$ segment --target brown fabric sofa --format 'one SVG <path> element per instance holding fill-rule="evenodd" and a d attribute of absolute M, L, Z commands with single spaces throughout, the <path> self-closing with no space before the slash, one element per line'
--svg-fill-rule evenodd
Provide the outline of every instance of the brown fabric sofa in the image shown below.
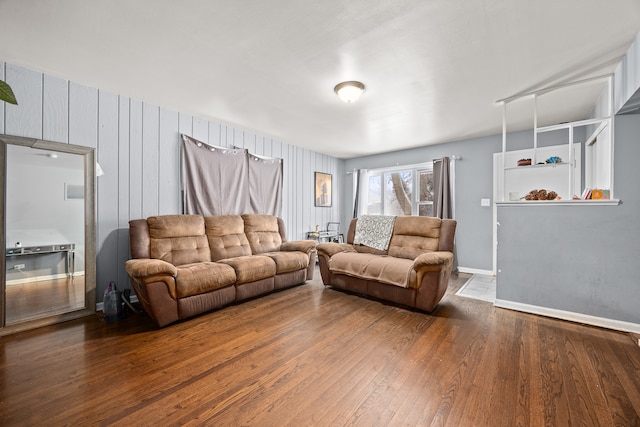
<path fill-rule="evenodd" d="M 313 278 L 317 242 L 308 240 L 287 242 L 284 223 L 281 219 L 270 215 L 247 214 L 218 216 L 182 215 L 155 216 L 129 221 L 131 259 L 125 262 L 125 266 L 141 305 L 160 327 L 231 303 L 302 283 Z"/>
<path fill-rule="evenodd" d="M 361 245 L 353 245 L 357 221 L 357 217 L 351 221 L 347 235 L 347 243 L 322 243 L 317 246 L 321 276 L 324 284 L 338 289 L 342 289 L 430 312 L 434 309 L 443 296 L 447 288 L 452 268 L 454 235 L 457 224 L 455 220 L 442 220 L 438 218 L 413 216 L 400 216 L 395 219 L 392 235 L 387 250 L 383 251 Z"/>

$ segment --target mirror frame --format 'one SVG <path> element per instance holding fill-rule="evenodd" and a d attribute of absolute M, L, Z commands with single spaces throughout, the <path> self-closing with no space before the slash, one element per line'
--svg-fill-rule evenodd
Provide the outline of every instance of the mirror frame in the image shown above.
<path fill-rule="evenodd" d="M 44 326 L 94 314 L 96 313 L 96 191 L 96 169 L 95 148 L 87 147 L 38 139 L 12 136 L 0 134 L 0 200 L 2 200 L 2 209 L 0 209 L 0 223 L 4 229 L 0 237 L 0 242 L 6 251 L 6 190 L 7 144 L 17 145 L 84 156 L 84 203 L 85 277 L 85 295 L 84 308 L 74 310 L 61 314 L 44 317 L 14 324 L 6 325 L 6 255 L 0 262 L 0 336 Z"/>

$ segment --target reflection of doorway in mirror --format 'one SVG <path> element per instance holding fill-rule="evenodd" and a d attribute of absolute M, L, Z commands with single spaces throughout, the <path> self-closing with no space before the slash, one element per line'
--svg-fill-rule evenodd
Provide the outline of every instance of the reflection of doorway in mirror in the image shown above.
<path fill-rule="evenodd" d="M 78 197 L 78 193 L 84 190 L 84 157 L 80 155 L 8 144 L 7 149 L 5 225 L 6 246 L 5 267 L 5 309 L 7 325 L 85 308 L 84 265 L 84 223 L 85 207 L 83 197 Z M 73 197 L 69 197 L 69 188 L 73 189 Z"/>

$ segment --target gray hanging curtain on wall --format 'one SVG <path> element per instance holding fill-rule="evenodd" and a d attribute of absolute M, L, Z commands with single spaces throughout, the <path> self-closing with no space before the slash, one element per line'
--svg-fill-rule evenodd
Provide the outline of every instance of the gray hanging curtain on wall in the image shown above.
<path fill-rule="evenodd" d="M 268 214 L 281 217 L 282 211 L 283 166 L 282 159 L 270 158 L 248 154 L 249 172 L 249 189 L 250 209 L 249 213 Z"/>
<path fill-rule="evenodd" d="M 437 159 L 433 161 L 433 173 L 434 195 L 434 216 L 444 219 L 448 219 L 452 218 L 452 199 L 451 188 L 450 165 L 450 161 L 449 157 L 444 157 L 441 159 Z"/>
<path fill-rule="evenodd" d="M 359 169 L 354 172 L 357 188 L 353 191 L 355 191 L 354 202 L 354 213 L 353 211 L 354 218 L 367 214 L 368 206 L 368 169 Z"/>
<path fill-rule="evenodd" d="M 353 171 L 353 178 L 355 182 L 354 206 L 353 213 L 353 218 L 358 218 L 360 198 L 361 184 L 360 170 L 358 169 Z"/>
<path fill-rule="evenodd" d="M 242 214 L 249 212 L 249 179 L 248 152 L 243 149 L 234 149 L 210 146 L 188 136 L 182 135 L 183 142 L 182 147 L 181 169 L 184 194 L 184 213 L 189 214 L 213 215 Z"/>
<path fill-rule="evenodd" d="M 452 219 L 453 216 L 452 203 L 451 174 L 450 169 L 450 160 L 448 156 L 441 159 L 437 159 L 433 161 L 433 174 L 434 196 L 434 216 L 444 219 Z M 453 249 L 453 258 L 452 271 L 458 271 L 457 254 L 456 244 L 454 240 Z"/>

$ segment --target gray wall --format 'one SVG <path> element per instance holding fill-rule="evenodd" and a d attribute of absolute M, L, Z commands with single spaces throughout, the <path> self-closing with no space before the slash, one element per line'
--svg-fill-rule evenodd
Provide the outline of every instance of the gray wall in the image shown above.
<path fill-rule="evenodd" d="M 502 207 L 498 209 L 498 254 L 497 299 L 640 324 L 640 283 L 635 263 L 640 259 L 640 191 L 638 187 L 638 160 L 640 156 L 640 115 L 616 116 L 615 129 L 614 177 L 616 197 L 623 201 L 619 206 L 532 206 Z"/>
<path fill-rule="evenodd" d="M 179 133 L 185 133 L 210 144 L 221 146 L 241 146 L 253 154 L 284 158 L 283 217 L 290 240 L 305 238 L 306 232 L 339 217 L 342 186 L 340 180 L 345 174 L 341 160 L 292 145 L 282 141 L 231 125 L 210 121 L 83 85 L 17 66 L 0 62 L 0 77 L 11 85 L 19 102 L 18 107 L 0 102 L 0 133 L 48 140 L 96 148 L 98 161 L 105 173 L 97 182 L 97 301 L 101 300 L 106 285 L 113 280 L 122 288 L 129 286 L 123 264 L 129 258 L 128 223 L 130 219 L 181 212 L 179 188 Z M 314 170 L 334 175 L 333 207 L 314 208 L 313 182 Z"/>
<path fill-rule="evenodd" d="M 458 223 L 456 233 L 456 244 L 459 267 L 463 268 L 489 271 L 493 269 L 493 250 L 492 207 L 480 207 L 480 198 L 493 198 L 493 153 L 502 151 L 502 134 L 447 143 L 388 153 L 345 160 L 345 172 L 360 168 L 371 169 L 428 162 L 444 156 L 457 155 L 463 157 L 455 163 L 455 216 Z M 533 147 L 533 131 L 528 131 L 509 133 L 507 137 L 508 149 L 513 150 Z M 353 174 L 348 174 L 345 179 L 342 223 L 347 224 L 352 216 L 353 190 Z M 540 146 L 568 143 L 567 133 L 547 133 L 539 142 Z M 576 138 L 585 138 L 577 133 Z"/>

